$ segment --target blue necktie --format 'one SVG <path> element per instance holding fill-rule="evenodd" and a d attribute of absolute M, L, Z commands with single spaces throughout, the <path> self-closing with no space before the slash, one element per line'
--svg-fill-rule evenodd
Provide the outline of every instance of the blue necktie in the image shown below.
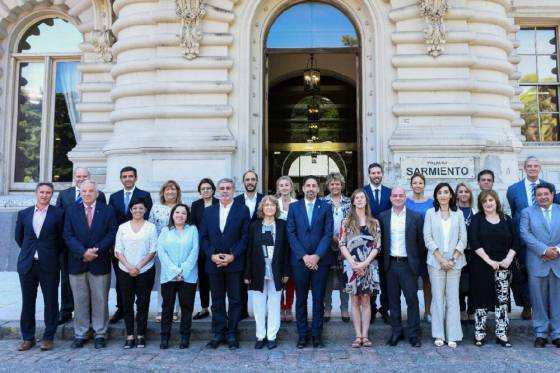
<path fill-rule="evenodd" d="M 125 192 L 125 210 L 124 208 L 125 215 L 128 211 L 128 208 L 130 201 L 131 192 Z"/>
<path fill-rule="evenodd" d="M 78 204 L 82 204 L 83 202 L 80 192 L 79 194 L 79 191 L 76 197 L 76 203 Z"/>
<path fill-rule="evenodd" d="M 313 211 L 313 203 L 308 203 L 307 206 L 307 216 L 309 225 L 311 226 Z"/>
<path fill-rule="evenodd" d="M 379 189 L 375 189 L 375 202 L 378 206 L 380 204 L 379 197 Z"/>
<path fill-rule="evenodd" d="M 551 228 L 551 208 L 544 210 L 545 218 L 545 219 L 547 223 L 549 228 Z"/>
<path fill-rule="evenodd" d="M 536 183 L 534 182 L 532 183 L 531 184 L 531 205 L 536 205 Z"/>

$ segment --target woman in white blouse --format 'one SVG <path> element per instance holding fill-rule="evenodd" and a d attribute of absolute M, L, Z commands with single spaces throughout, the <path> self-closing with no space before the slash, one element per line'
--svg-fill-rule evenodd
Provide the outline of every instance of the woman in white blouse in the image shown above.
<path fill-rule="evenodd" d="M 457 341 L 461 341 L 463 337 L 460 320 L 459 289 L 461 270 L 466 263 L 464 252 L 467 242 L 467 233 L 463 213 L 457 209 L 455 193 L 448 183 L 439 183 L 434 190 L 434 208 L 429 209 L 426 214 L 423 231 L 425 243 L 428 250 L 427 260 L 429 277 L 432 285 L 432 301 L 431 305 L 432 317 L 431 327 L 435 345 L 439 347 L 444 345 L 445 340 L 450 348 L 457 347 Z"/>
<path fill-rule="evenodd" d="M 170 214 L 171 209 L 176 205 L 182 203 L 181 189 L 178 183 L 173 180 L 169 180 L 161 186 L 159 194 L 159 203 L 154 204 L 154 205 L 150 211 L 149 220 L 151 222 L 156 226 L 158 237 L 163 228 L 167 226 L 169 222 Z M 156 289 L 158 294 L 158 309 L 161 309 L 162 303 L 162 299 L 159 280 L 156 285 Z M 178 316 L 179 306 L 177 301 L 173 316 L 173 321 L 178 321 Z M 160 263 L 159 258 L 156 258 L 156 277 L 159 277 L 160 273 Z M 156 317 L 156 322 L 161 322 L 161 313 L 160 311 Z"/>
<path fill-rule="evenodd" d="M 155 277 L 154 258 L 157 247 L 157 233 L 155 225 L 145 220 L 144 215 L 147 209 L 144 199 L 134 199 L 128 204 L 133 219 L 120 225 L 116 236 L 115 247 L 115 255 L 119 260 L 119 269 L 117 274 L 122 296 L 124 318 L 127 336 L 124 347 L 128 349 L 136 346 L 140 348 L 145 347 L 145 339 L 151 291 L 153 287 Z M 134 339 L 134 305 L 135 299 L 137 304 L 136 327 L 137 337 Z"/>

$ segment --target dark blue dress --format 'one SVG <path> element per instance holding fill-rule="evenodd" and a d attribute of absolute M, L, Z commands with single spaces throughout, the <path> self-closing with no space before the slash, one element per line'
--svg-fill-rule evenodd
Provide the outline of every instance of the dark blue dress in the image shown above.
<path fill-rule="evenodd" d="M 405 202 L 406 208 L 421 214 L 424 220 L 426 213 L 428 209 L 434 207 L 432 198 L 428 198 L 425 202 L 416 202 L 408 197 Z M 425 247 L 424 250 L 421 254 L 421 260 L 419 268 L 419 275 L 424 279 L 429 279 L 428 271 L 427 266 L 427 250 Z"/>

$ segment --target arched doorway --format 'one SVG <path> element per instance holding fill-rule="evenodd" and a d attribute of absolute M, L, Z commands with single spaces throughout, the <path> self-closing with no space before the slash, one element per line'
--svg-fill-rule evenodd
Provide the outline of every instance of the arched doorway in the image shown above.
<path fill-rule="evenodd" d="M 362 177 L 361 127 L 360 102 L 361 98 L 360 39 L 353 23 L 343 11 L 328 3 L 311 1 L 299 3 L 288 8 L 279 14 L 270 27 L 266 39 L 265 49 L 264 120 L 264 159 L 265 191 L 269 193 L 275 192 L 275 180 L 282 175 L 291 175 L 298 190 L 303 176 L 313 174 L 319 177 L 324 192 L 324 182 L 329 172 L 341 172 L 346 180 L 346 186 L 349 191 L 357 188 Z"/>

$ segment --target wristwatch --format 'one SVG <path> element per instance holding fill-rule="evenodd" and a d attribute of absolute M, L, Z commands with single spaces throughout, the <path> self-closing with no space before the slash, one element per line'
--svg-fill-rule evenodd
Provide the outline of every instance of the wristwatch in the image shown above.
<path fill-rule="evenodd" d="M 455 265 L 457 261 L 456 257 L 453 256 L 450 260 L 454 265 Z"/>

